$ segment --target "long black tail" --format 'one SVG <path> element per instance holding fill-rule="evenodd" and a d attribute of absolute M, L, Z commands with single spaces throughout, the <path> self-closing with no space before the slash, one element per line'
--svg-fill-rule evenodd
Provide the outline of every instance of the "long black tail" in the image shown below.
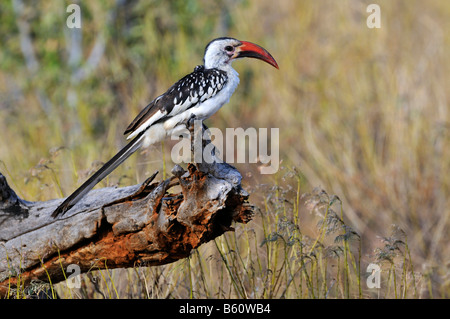
<path fill-rule="evenodd" d="M 111 159 L 104 165 L 76 190 L 69 196 L 65 200 L 62 204 L 58 206 L 51 216 L 56 218 L 65 214 L 72 207 L 87 193 L 97 184 L 114 170 L 141 146 L 145 131 L 143 131 L 138 135 L 123 148 Z"/>

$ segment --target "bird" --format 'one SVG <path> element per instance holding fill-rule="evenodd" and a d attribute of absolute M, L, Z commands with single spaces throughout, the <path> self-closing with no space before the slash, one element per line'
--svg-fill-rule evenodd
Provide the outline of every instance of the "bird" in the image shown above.
<path fill-rule="evenodd" d="M 190 119 L 205 120 L 217 112 L 224 104 L 228 103 L 230 98 L 239 84 L 239 75 L 232 67 L 232 62 L 240 58 L 255 58 L 263 61 L 278 69 L 278 64 L 269 52 L 262 47 L 252 42 L 242 41 L 229 37 L 220 37 L 209 42 L 205 48 L 203 60 L 203 65 L 196 66 L 192 73 L 185 76 L 175 83 L 164 93 L 158 96 L 145 107 L 128 126 L 124 132 L 129 142 L 115 155 L 60 204 L 53 212 L 51 216 L 55 218 L 61 217 L 69 210 L 93 188 L 137 150 L 162 141 L 182 127 L 186 129 L 186 124 Z"/>

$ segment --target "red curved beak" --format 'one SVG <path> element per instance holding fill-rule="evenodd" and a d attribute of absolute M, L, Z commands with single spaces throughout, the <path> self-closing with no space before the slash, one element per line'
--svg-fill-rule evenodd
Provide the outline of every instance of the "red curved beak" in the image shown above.
<path fill-rule="evenodd" d="M 241 58 L 246 57 L 259 59 L 266 62 L 271 65 L 278 69 L 279 69 L 278 64 L 269 52 L 260 46 L 256 44 L 250 42 L 244 41 L 240 41 L 241 45 L 235 48 L 235 53 L 232 58 Z"/>

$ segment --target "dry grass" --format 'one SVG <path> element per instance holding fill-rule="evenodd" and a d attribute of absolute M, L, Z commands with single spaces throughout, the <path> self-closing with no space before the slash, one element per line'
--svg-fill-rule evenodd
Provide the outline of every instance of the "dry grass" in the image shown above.
<path fill-rule="evenodd" d="M 241 75 L 241 84 L 230 103 L 208 122 L 209 127 L 280 127 L 280 157 L 285 167 L 298 167 L 298 172 L 286 168 L 276 176 L 260 176 L 255 164 L 238 165 L 248 189 L 253 189 L 251 199 L 261 209 L 253 222 L 202 247 L 187 260 L 163 267 L 95 272 L 84 278 L 80 296 L 85 298 L 190 297 L 301 298 L 389 297 L 449 298 L 450 153 L 449 58 L 450 4 L 443 1 L 381 1 L 382 29 L 368 29 L 366 7 L 372 1 L 282 1 L 274 7 L 271 1 L 226 1 L 214 3 L 208 1 L 138 2 L 114 12 L 112 2 L 83 2 L 82 59 L 79 64 L 84 66 L 99 33 L 104 33 L 106 50 L 92 72 L 78 82 L 75 75 L 78 64 L 70 65 L 69 34 L 63 27 L 66 15 L 63 1 L 38 1 L 24 10 L 30 27 L 38 68 L 28 68 L 21 49 L 19 27 L 11 2 L 0 3 L 0 71 L 0 124 L 3 130 L 0 145 L 0 170 L 20 196 L 29 200 L 45 200 L 70 194 L 101 161 L 106 161 L 124 142 L 122 132 L 134 115 L 157 95 L 201 61 L 204 43 L 214 37 L 226 34 L 258 43 L 269 49 L 280 65 L 279 73 L 256 61 L 237 61 L 234 66 Z M 128 185 L 141 181 L 155 170 L 163 168 L 162 151 L 170 167 L 169 142 L 163 147 L 156 145 L 145 155 L 133 156 L 102 184 Z M 382 265 L 382 289 L 368 290 L 365 284 L 366 267 L 371 261 Z M 329 207 L 343 223 L 333 233 L 329 228 L 332 221 Z M 323 189 L 339 198 L 330 203 L 334 197 L 313 189 Z M 59 285 L 58 293 L 69 298 L 68 292 Z M 347 240 L 350 229 L 359 236 Z M 314 200 L 321 204 L 308 213 Z M 108 16 L 115 16 L 114 24 L 109 22 Z"/>

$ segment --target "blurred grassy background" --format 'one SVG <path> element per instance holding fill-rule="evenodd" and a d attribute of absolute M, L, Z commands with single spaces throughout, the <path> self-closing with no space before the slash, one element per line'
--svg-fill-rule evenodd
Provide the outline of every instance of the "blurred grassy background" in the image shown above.
<path fill-rule="evenodd" d="M 230 102 L 206 123 L 211 127 L 279 127 L 282 166 L 300 171 L 302 191 L 307 192 L 318 186 L 339 197 L 344 205 L 347 221 L 363 237 L 363 254 L 370 255 L 379 242 L 376 236 L 387 236 L 391 224 L 396 224 L 406 233 L 416 271 L 428 274 L 436 295 L 448 296 L 450 258 L 449 231 L 450 219 L 450 130 L 449 83 L 450 1 L 377 1 L 381 8 L 382 29 L 368 29 L 366 7 L 374 1 L 281 1 L 275 5 L 273 1 L 224 0 L 220 1 L 106 1 L 0 1 L 0 125 L 2 129 L 0 144 L 0 169 L 21 198 L 35 201 L 55 198 L 70 194 L 100 163 L 109 159 L 125 142 L 122 133 L 134 116 L 154 98 L 201 62 L 204 46 L 213 38 L 226 35 L 258 43 L 270 51 L 280 66 L 280 72 L 254 60 L 234 62 L 234 67 L 241 75 L 241 83 Z M 164 156 L 170 169 L 170 141 L 163 146 L 157 144 L 144 154 L 134 155 L 100 185 L 127 185 L 141 182 L 155 170 L 162 170 Z M 262 184 L 275 185 L 287 183 L 280 174 L 272 176 L 259 175 L 256 164 L 239 164 L 247 188 Z M 82 14 L 82 30 L 66 28 L 66 6 L 71 3 L 80 3 Z M 264 202 L 264 195 L 255 190 L 251 198 L 257 206 Z"/>

